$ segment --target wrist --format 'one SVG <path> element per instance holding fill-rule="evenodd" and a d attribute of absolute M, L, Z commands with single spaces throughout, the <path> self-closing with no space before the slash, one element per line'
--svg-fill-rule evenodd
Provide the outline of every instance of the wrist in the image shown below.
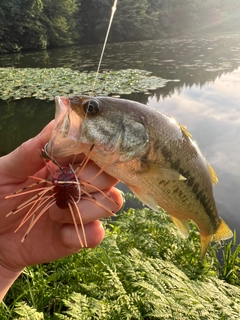
<path fill-rule="evenodd" d="M 11 286 L 21 273 L 23 271 L 14 271 L 0 265 L 0 302 L 2 301 L 5 295 Z"/>

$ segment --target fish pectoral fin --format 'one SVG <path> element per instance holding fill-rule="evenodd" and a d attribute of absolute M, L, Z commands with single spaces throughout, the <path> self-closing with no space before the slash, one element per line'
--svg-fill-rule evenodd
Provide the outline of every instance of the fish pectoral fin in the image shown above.
<path fill-rule="evenodd" d="M 148 173 L 150 175 L 154 175 L 156 178 L 156 174 L 162 180 L 185 180 L 187 179 L 183 176 L 177 171 L 173 169 L 164 167 L 161 165 L 157 163 L 150 163 L 150 169 Z"/>
<path fill-rule="evenodd" d="M 224 221 L 224 220 L 220 218 L 221 222 L 219 227 L 217 231 L 213 236 L 213 241 L 226 240 L 232 237 L 233 236 L 233 232 L 232 231 Z"/>
<path fill-rule="evenodd" d="M 200 258 L 202 262 L 204 258 L 207 251 L 209 245 L 212 241 L 213 239 L 213 235 L 210 235 L 206 237 L 201 236 L 201 247 Z"/>
<path fill-rule="evenodd" d="M 159 210 L 156 202 L 153 197 L 147 194 L 141 192 L 140 188 L 133 186 L 129 186 L 128 184 L 128 186 L 133 193 L 138 197 L 141 202 L 145 204 L 152 209 L 152 210 L 157 211 Z"/>
<path fill-rule="evenodd" d="M 172 216 L 170 216 L 173 221 L 179 232 L 184 238 L 188 238 L 189 234 L 189 224 L 188 220 L 181 220 L 176 218 Z"/>

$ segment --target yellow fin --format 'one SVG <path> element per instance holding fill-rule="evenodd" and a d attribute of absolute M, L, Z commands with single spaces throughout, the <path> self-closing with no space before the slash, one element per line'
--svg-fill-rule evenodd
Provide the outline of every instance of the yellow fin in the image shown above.
<path fill-rule="evenodd" d="M 133 187 L 128 185 L 128 186 L 130 189 L 137 197 L 141 202 L 145 204 L 153 210 L 156 211 L 158 211 L 158 207 L 153 197 L 147 194 L 142 193 L 139 187 Z"/>
<path fill-rule="evenodd" d="M 216 173 L 212 167 L 209 163 L 207 163 L 208 171 L 209 171 L 213 186 L 214 185 L 216 185 L 218 181 L 218 178 Z M 184 133 L 192 140 L 194 141 L 191 134 L 188 132 L 187 127 L 179 123 L 178 124 L 182 131 Z"/>
<path fill-rule="evenodd" d="M 172 216 L 171 217 L 175 225 L 180 233 L 184 238 L 188 238 L 189 234 L 189 224 L 188 220 L 181 220 L 176 218 Z"/>
<path fill-rule="evenodd" d="M 200 258 L 202 262 L 204 258 L 207 251 L 208 247 L 211 242 L 213 238 L 213 235 L 210 235 L 206 237 L 201 236 L 201 249 Z"/>
<path fill-rule="evenodd" d="M 220 218 L 221 222 L 219 227 L 216 233 L 212 235 L 210 235 L 206 237 L 201 236 L 201 256 L 200 254 L 201 260 L 203 260 L 207 250 L 208 246 L 211 241 L 215 241 L 226 240 L 232 237 L 233 235 L 232 231 L 224 221 L 224 220 Z"/>
<path fill-rule="evenodd" d="M 219 227 L 217 231 L 213 236 L 213 240 L 216 241 L 222 240 L 226 240 L 232 237 L 233 235 L 233 233 L 226 223 L 225 223 L 223 219 L 220 218 L 221 222 Z"/>
<path fill-rule="evenodd" d="M 190 138 L 192 139 L 192 136 L 187 129 L 187 127 L 179 123 L 178 124 L 182 131 L 184 133 Z"/>
<path fill-rule="evenodd" d="M 213 185 L 216 185 L 218 181 L 218 178 L 216 173 L 212 167 L 208 162 L 207 164 L 210 175 Z"/>
<path fill-rule="evenodd" d="M 180 173 L 173 169 L 164 167 L 157 163 L 151 162 L 153 163 L 149 163 L 150 165 L 150 169 L 148 172 L 149 175 L 153 174 L 154 176 L 158 175 L 161 180 L 186 180 L 186 178 L 180 174 Z"/>

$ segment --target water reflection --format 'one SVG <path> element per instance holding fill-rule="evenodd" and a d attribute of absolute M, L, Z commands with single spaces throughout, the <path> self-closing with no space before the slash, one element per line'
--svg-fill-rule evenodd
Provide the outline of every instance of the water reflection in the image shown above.
<path fill-rule="evenodd" d="M 0 156 L 1 156 L 10 152 L 23 142 L 40 132 L 43 127 L 54 117 L 55 107 L 54 102 L 47 102 L 39 100 L 33 99 L 22 99 L 17 101 L 7 102 L 0 100 Z"/>
<path fill-rule="evenodd" d="M 214 79 L 218 75 L 225 71 L 233 71 L 240 63 L 240 35 L 233 35 L 229 36 L 224 36 L 195 39 L 155 40 L 139 42 L 117 43 L 108 44 L 105 53 L 101 69 L 112 69 L 117 70 L 129 68 L 147 69 L 157 75 L 170 79 L 175 78 L 179 79 L 188 85 L 200 82 L 200 83 Z M 15 67 L 68 67 L 76 70 L 85 71 L 96 71 L 98 64 L 101 51 L 103 45 L 91 45 L 89 46 L 72 46 L 65 48 L 58 48 L 44 51 L 17 53 L 0 55 L 0 67 L 14 66 Z"/>

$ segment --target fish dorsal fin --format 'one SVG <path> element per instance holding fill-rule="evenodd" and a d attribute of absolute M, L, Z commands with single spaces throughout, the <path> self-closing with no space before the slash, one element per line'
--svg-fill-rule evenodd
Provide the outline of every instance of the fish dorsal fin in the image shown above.
<path fill-rule="evenodd" d="M 213 241 L 226 240 L 232 237 L 233 235 L 233 233 L 226 223 L 225 223 L 223 219 L 220 218 L 221 222 L 219 227 L 217 231 L 213 236 Z"/>
<path fill-rule="evenodd" d="M 214 185 L 216 185 L 218 181 L 217 175 L 213 168 L 212 167 L 209 163 L 207 163 L 208 171 L 209 171 L 213 186 Z M 184 134 L 192 140 L 194 141 L 191 134 L 188 132 L 187 127 L 179 123 L 179 126 Z"/>
<path fill-rule="evenodd" d="M 187 136 L 188 137 L 191 139 L 192 139 L 192 136 L 187 129 L 187 127 L 179 123 L 178 124 L 183 133 L 185 133 Z"/>
<path fill-rule="evenodd" d="M 143 193 L 140 189 L 140 188 L 133 186 L 129 186 L 128 184 L 128 186 L 130 189 L 137 197 L 141 202 L 145 204 L 153 210 L 156 211 L 158 211 L 158 207 L 156 202 L 153 197 L 147 194 Z"/>
<path fill-rule="evenodd" d="M 209 171 L 213 186 L 214 185 L 216 185 L 218 181 L 218 178 L 216 173 L 212 167 L 209 163 L 207 163 L 208 171 Z"/>
<path fill-rule="evenodd" d="M 160 180 L 185 180 L 187 179 L 183 176 L 177 171 L 173 169 L 165 167 L 160 164 L 152 162 L 149 162 L 149 166 L 150 168 L 148 172 L 148 175 L 151 175 L 158 176 Z"/>
<path fill-rule="evenodd" d="M 176 218 L 172 216 L 171 217 L 172 219 L 179 232 L 184 238 L 188 238 L 189 234 L 189 224 L 188 220 L 181 220 Z"/>

